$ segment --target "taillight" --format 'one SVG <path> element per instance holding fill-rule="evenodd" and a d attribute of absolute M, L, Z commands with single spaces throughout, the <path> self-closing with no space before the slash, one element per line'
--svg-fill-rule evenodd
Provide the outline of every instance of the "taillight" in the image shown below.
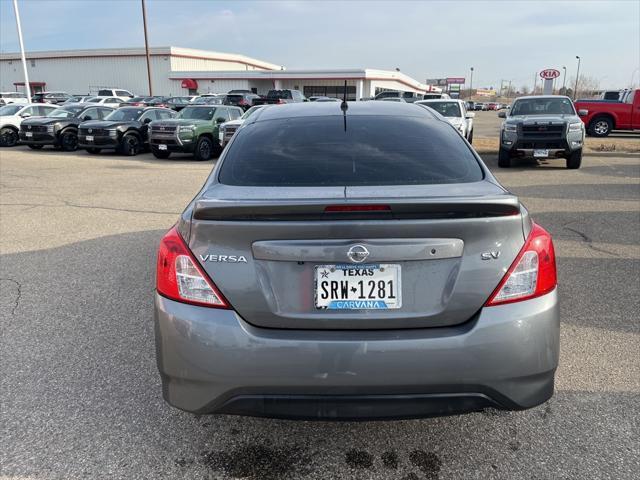
<path fill-rule="evenodd" d="M 550 234 L 538 225 L 534 224 L 525 244 L 501 281 L 490 297 L 485 306 L 491 306 L 531 299 L 551 292 L 557 286 L 557 277 L 554 247 Z"/>
<path fill-rule="evenodd" d="M 224 298 L 195 259 L 176 228 L 174 226 L 161 240 L 158 252 L 156 279 L 156 286 L 158 293 L 173 300 L 196 305 L 219 308 L 229 308 L 228 304 Z"/>

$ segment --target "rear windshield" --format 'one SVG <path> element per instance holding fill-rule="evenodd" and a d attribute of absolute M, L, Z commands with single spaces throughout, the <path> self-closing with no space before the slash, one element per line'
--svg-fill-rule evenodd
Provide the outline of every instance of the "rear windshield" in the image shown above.
<path fill-rule="evenodd" d="M 332 186 L 438 184 L 475 182 L 483 179 L 483 173 L 475 157 L 459 135 L 447 124 L 441 121 L 420 117 L 375 116 L 351 116 L 346 118 L 346 132 L 343 116 L 324 116 L 262 121 L 247 125 L 240 130 L 225 157 L 220 170 L 219 179 L 222 184 L 245 186 Z"/>

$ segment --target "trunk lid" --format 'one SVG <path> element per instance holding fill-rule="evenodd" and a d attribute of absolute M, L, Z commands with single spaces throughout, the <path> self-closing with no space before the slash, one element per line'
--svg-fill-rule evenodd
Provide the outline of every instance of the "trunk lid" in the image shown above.
<path fill-rule="evenodd" d="M 477 313 L 497 285 L 525 242 L 518 199 L 488 180 L 470 184 L 364 187 L 243 187 L 214 184 L 193 203 L 189 245 L 195 256 L 239 315 L 251 324 L 262 327 L 300 329 L 387 329 L 449 326 L 466 322 Z M 382 310 L 333 310 L 316 308 L 316 266 L 333 264 L 353 264 L 347 253 L 353 245 L 365 246 L 369 253 L 366 263 L 400 265 L 401 308 Z M 389 206 L 383 210 L 360 212 L 325 212 L 326 207 L 349 207 L 364 204 Z M 481 253 L 498 252 L 489 260 L 482 260 Z"/>

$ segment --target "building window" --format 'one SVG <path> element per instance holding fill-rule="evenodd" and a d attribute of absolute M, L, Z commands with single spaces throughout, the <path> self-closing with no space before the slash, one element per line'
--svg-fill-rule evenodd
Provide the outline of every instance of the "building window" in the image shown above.
<path fill-rule="evenodd" d="M 303 92 L 306 97 L 317 96 L 324 96 L 336 98 L 343 98 L 344 94 L 344 84 L 339 86 L 305 86 Z M 347 101 L 356 101 L 356 87 L 347 85 Z"/>
<path fill-rule="evenodd" d="M 31 63 L 31 67 L 35 67 L 36 65 L 35 59 L 31 59 L 30 61 Z"/>

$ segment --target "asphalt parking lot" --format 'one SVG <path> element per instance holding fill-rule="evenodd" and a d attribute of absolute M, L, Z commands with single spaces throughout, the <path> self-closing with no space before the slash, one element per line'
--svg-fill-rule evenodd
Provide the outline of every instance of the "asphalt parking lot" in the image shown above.
<path fill-rule="evenodd" d="M 536 220 L 555 236 L 562 306 L 561 361 L 554 397 L 547 404 L 524 412 L 488 412 L 427 420 L 349 423 L 280 421 L 254 418 L 191 415 L 171 408 L 163 402 L 155 364 L 152 313 L 156 244 L 203 182 L 214 163 L 175 158 L 157 161 L 150 153 L 131 158 L 107 154 L 91 156 L 81 152 L 67 154 L 47 149 L 36 153 L 22 146 L 0 151 L 0 260 L 1 296 L 0 477 L 10 479 L 164 478 L 335 479 L 633 479 L 640 467 L 640 155 L 585 155 L 581 170 L 566 170 L 562 160 L 527 164 L 508 170 L 497 170 L 495 154 L 483 156 L 504 185 L 521 196 Z"/>

